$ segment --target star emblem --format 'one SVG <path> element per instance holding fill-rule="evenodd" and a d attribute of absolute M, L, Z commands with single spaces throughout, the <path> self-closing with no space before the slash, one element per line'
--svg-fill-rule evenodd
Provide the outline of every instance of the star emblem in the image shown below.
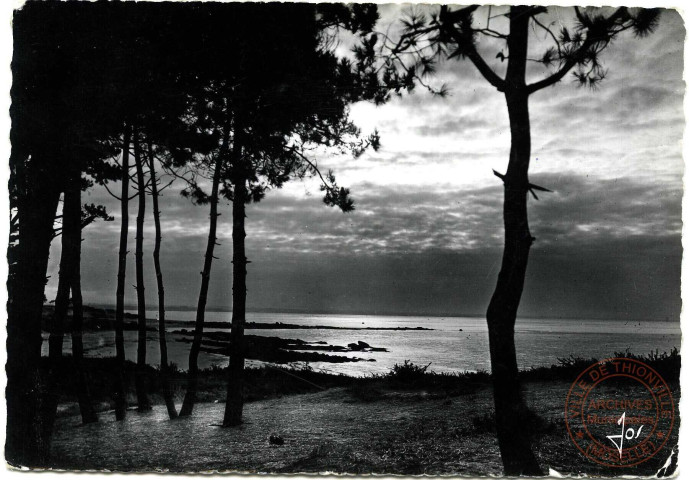
<path fill-rule="evenodd" d="M 663 438 L 665 436 L 664 432 L 657 432 L 656 435 L 659 438 Z"/>
<path fill-rule="evenodd" d="M 576 433 L 577 440 L 578 439 L 582 439 L 584 436 L 584 432 L 582 431 L 580 431 Z"/>

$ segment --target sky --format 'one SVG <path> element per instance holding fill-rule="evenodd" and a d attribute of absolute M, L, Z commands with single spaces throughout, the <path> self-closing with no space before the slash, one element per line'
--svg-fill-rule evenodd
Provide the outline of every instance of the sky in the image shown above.
<path fill-rule="evenodd" d="M 509 127 L 504 97 L 484 80 L 469 61 L 453 59 L 440 65 L 432 84 L 446 83 L 451 91 L 447 98 L 434 97 L 422 88 L 379 107 L 366 103 L 353 105 L 350 116 L 365 134 L 378 128 L 382 148 L 357 158 L 321 152 L 315 157 L 323 170 L 334 169 L 340 185 L 350 187 L 357 210 L 344 214 L 324 205 L 316 179 L 292 182 L 247 208 L 248 308 L 286 311 L 437 315 L 483 315 L 494 289 L 502 255 L 502 185 L 491 170 L 505 172 L 509 151 Z M 533 94 L 530 101 L 532 143 L 531 182 L 554 190 L 529 201 L 531 231 L 537 240 L 532 247 L 520 315 L 556 318 L 678 319 L 681 307 L 680 291 L 683 165 L 681 140 L 684 128 L 682 72 L 685 30 L 679 14 L 664 10 L 658 31 L 646 39 L 624 34 L 601 55 L 609 75 L 596 91 L 575 86 L 570 75 L 557 85 Z M 168 306 L 196 306 L 208 226 L 208 206 L 194 206 L 179 196 L 180 185 L 173 185 L 161 199 L 163 238 L 161 257 Z M 82 280 L 86 304 L 114 304 L 120 222 L 118 203 L 97 187 L 85 195 L 84 201 L 104 204 L 115 217 L 113 222 L 93 224 L 84 230 Z M 228 308 L 231 304 L 231 205 L 221 204 L 219 236 L 208 299 L 209 308 Z M 145 237 L 146 297 L 151 309 L 157 306 L 156 288 L 152 262 L 153 224 L 149 205 Z M 126 304 L 134 305 L 134 232 L 136 199 L 131 204 Z M 479 51 L 500 75 L 505 66 L 496 56 L 501 46 L 486 39 L 479 44 Z M 54 299 L 60 246 L 57 240 L 52 246 L 46 297 Z M 405 7 L 382 5 L 379 30 L 385 31 Z M 553 8 L 543 20 L 548 23 L 568 22 L 569 9 Z M 548 43 L 542 31 L 531 33 L 530 46 L 534 57 Z M 546 71 L 530 66 L 528 82 L 542 78 Z M 488 15 L 482 8 L 475 14 L 479 21 Z M 491 26 L 501 28 L 499 18 Z"/>

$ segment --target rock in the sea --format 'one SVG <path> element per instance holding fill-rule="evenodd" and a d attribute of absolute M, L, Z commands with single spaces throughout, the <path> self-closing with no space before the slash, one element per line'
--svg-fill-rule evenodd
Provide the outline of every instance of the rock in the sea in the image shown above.
<path fill-rule="evenodd" d="M 385 348 L 377 347 L 371 347 L 368 343 L 361 341 L 356 342 L 358 343 L 351 343 L 346 346 L 352 351 L 375 352 L 385 352 L 389 351 Z"/>
<path fill-rule="evenodd" d="M 271 434 L 269 437 L 269 443 L 275 445 L 284 445 L 284 438 L 279 435 L 275 434 Z"/>

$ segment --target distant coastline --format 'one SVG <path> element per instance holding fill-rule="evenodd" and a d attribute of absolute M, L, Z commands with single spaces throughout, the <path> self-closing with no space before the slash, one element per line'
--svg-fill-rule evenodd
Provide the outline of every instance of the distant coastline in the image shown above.
<path fill-rule="evenodd" d="M 371 316 L 425 317 L 440 318 L 450 317 L 457 318 L 485 318 L 485 313 L 440 312 L 406 311 L 383 310 L 375 311 L 332 309 L 310 310 L 295 308 L 247 308 L 246 312 L 255 313 L 261 313 L 319 315 L 338 315 Z M 628 321 L 664 321 L 669 322 L 674 321 L 679 322 L 681 318 L 668 318 L 624 317 L 591 316 L 583 317 L 575 317 L 560 315 L 537 315 L 523 314 L 518 318 L 565 320 L 575 321 L 585 319 L 591 320 Z M 167 305 L 166 311 L 177 311 L 192 312 L 196 311 L 196 306 L 179 306 Z M 206 312 L 232 313 L 231 308 L 227 307 L 210 306 L 205 308 Z M 90 307 L 115 311 L 115 306 L 111 304 L 90 304 Z M 136 304 L 125 305 L 125 310 L 137 310 Z M 156 308 L 149 308 L 149 310 L 156 310 Z"/>
<path fill-rule="evenodd" d="M 301 325 L 276 321 L 268 323 L 246 322 L 244 328 L 248 330 L 255 329 L 302 330 L 359 330 L 392 331 L 429 331 L 434 329 L 419 326 L 411 327 L 363 327 L 316 325 Z M 115 310 L 110 308 L 88 306 L 84 305 L 82 329 L 86 331 L 100 331 L 115 330 Z M 138 315 L 124 311 L 124 330 L 138 330 Z M 47 321 L 52 314 L 54 307 L 50 305 L 44 305 L 43 312 L 43 331 L 49 331 L 49 325 Z M 230 322 L 204 321 L 204 327 L 209 328 L 230 329 Z M 189 326 L 194 321 L 183 321 L 169 318 L 165 323 L 168 328 Z M 157 318 L 146 318 L 148 324 L 146 331 L 158 331 L 156 324 Z M 68 328 L 71 322 L 72 314 L 68 313 L 66 320 Z M 183 331 L 173 331 L 178 334 Z M 176 311 L 172 309 L 168 311 Z"/>

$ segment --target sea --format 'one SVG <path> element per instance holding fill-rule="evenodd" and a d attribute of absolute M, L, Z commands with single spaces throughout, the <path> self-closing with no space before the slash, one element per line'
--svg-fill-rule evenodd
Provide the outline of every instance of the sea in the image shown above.
<path fill-rule="evenodd" d="M 323 341 L 331 345 L 343 346 L 361 341 L 373 347 L 386 348 L 387 352 L 367 352 L 325 353 L 359 358 L 363 361 L 341 363 L 309 362 L 309 366 L 315 370 L 358 376 L 386 373 L 396 364 L 402 364 L 406 360 L 439 372 L 490 371 L 487 325 L 484 318 L 468 317 L 446 317 L 273 313 L 258 313 L 248 312 L 247 322 L 273 324 L 277 322 L 315 327 L 324 326 L 358 328 L 372 328 L 423 327 L 431 330 L 360 330 L 306 329 L 247 329 L 246 334 L 296 339 L 311 342 Z M 576 357 L 601 359 L 611 357 L 617 352 L 629 352 L 640 354 L 669 352 L 673 348 L 680 348 L 681 336 L 679 321 L 632 321 L 618 320 L 519 318 L 515 328 L 516 349 L 520 369 L 557 364 L 560 358 Z M 106 357 L 115 355 L 114 331 L 84 332 L 85 357 Z M 167 335 L 169 360 L 185 371 L 188 367 L 189 343 L 181 342 L 179 335 Z M 166 319 L 182 322 L 189 325 L 169 327 L 169 331 L 185 328 L 192 329 L 196 312 L 168 310 Z M 159 363 L 158 336 L 156 332 L 148 332 L 147 362 L 153 366 Z M 201 352 L 198 363 L 201 368 L 227 365 L 227 356 Z M 125 350 L 127 359 L 136 361 L 137 331 L 125 331 Z M 230 322 L 231 312 L 206 312 L 206 322 Z M 43 354 L 48 355 L 47 335 L 44 333 Z M 65 353 L 71 350 L 70 338 L 65 336 Z M 157 318 L 157 310 L 151 310 L 146 316 L 151 319 Z M 248 366 L 259 366 L 263 362 L 249 361 Z M 304 366 L 302 362 L 292 365 L 299 368 Z M 208 327 L 206 331 L 223 330 Z"/>

